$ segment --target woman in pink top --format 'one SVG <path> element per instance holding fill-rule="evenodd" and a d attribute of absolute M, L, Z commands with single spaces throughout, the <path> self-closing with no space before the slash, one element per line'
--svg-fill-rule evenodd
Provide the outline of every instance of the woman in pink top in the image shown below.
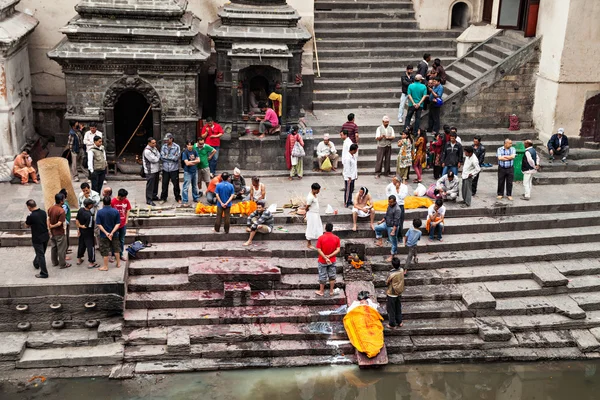
<path fill-rule="evenodd" d="M 265 113 L 264 119 L 256 118 L 260 122 L 259 127 L 259 132 L 261 133 L 260 138 L 264 138 L 266 133 L 271 133 L 271 130 L 279 126 L 279 121 L 278 117 L 276 113 L 273 109 L 267 107 L 267 106 L 263 101 L 259 106 L 261 111 Z"/>

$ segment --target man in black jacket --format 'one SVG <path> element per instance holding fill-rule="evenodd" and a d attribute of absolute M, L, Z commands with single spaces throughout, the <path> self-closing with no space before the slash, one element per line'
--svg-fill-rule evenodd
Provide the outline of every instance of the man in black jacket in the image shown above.
<path fill-rule="evenodd" d="M 474 137 L 473 144 L 474 153 L 477 158 L 479 162 L 481 168 L 485 162 L 486 151 L 485 146 L 481 144 L 481 136 L 478 135 Z M 473 178 L 472 187 L 472 196 L 476 196 L 478 182 L 480 173 Z"/>
<path fill-rule="evenodd" d="M 442 164 L 443 168 L 442 175 L 446 175 L 449 171 L 453 171 L 454 175 L 458 177 L 458 171 L 461 166 L 463 162 L 463 149 L 461 144 L 457 142 L 456 138 L 457 136 L 456 132 L 450 132 L 450 142 L 446 143 L 442 155 Z"/>
<path fill-rule="evenodd" d="M 568 139 L 566 135 L 564 135 L 564 128 L 559 128 L 556 134 L 554 134 L 548 142 L 547 146 L 550 154 L 549 160 L 551 163 L 554 159 L 554 156 L 562 157 L 561 162 L 567 165 L 567 157 L 569 153 L 569 146 Z"/>
<path fill-rule="evenodd" d="M 417 67 L 417 74 L 420 74 L 424 79 L 428 76 L 429 63 L 431 59 L 431 55 L 429 53 L 425 53 L 423 56 L 423 60 L 420 61 Z"/>
<path fill-rule="evenodd" d="M 32 239 L 32 243 L 35 253 L 35 257 L 33 263 L 34 268 L 39 269 L 41 273 L 34 275 L 38 278 L 48 278 L 48 273 L 46 265 L 45 254 L 49 240 L 49 233 L 47 223 L 47 213 L 39 208 L 34 200 L 31 199 L 26 202 L 26 205 L 31 214 L 26 218 L 25 225 L 31 229 Z"/>
<path fill-rule="evenodd" d="M 399 108 L 398 115 L 398 120 L 400 124 L 404 124 L 405 110 L 406 102 L 408 97 L 407 93 L 409 85 L 414 82 L 413 69 L 413 65 L 407 65 L 405 74 L 402 75 L 401 80 L 401 91 L 402 91 Z"/>

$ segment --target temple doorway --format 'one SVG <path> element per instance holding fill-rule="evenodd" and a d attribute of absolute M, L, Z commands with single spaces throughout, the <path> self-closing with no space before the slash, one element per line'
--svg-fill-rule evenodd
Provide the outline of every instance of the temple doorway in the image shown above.
<path fill-rule="evenodd" d="M 581 130 L 580 132 L 580 136 L 586 139 L 596 142 L 600 142 L 600 93 L 587 100 L 585 104 Z"/>
<path fill-rule="evenodd" d="M 123 154 L 136 155 L 141 155 L 147 143 L 147 139 L 152 135 L 153 129 L 153 114 L 152 110 L 148 111 L 150 105 L 145 97 L 140 93 L 136 91 L 126 91 L 120 95 L 114 109 L 115 115 L 114 119 L 115 125 L 115 143 L 117 156 L 124 149 Z M 129 143 L 127 143 L 143 118 L 143 122 Z M 160 140 L 160 138 L 155 139 Z"/>

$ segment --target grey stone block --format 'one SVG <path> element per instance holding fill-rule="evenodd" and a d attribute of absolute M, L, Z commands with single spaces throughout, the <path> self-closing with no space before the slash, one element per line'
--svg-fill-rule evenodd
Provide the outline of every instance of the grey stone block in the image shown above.
<path fill-rule="evenodd" d="M 461 285 L 463 303 L 467 306 L 468 309 L 488 309 L 496 307 L 496 300 L 485 286 L 486 285 L 475 283 L 470 284 Z"/>
<path fill-rule="evenodd" d="M 479 330 L 478 334 L 481 339 L 487 342 L 498 341 L 506 341 L 511 340 L 513 336 L 509 328 L 507 327 L 502 318 L 481 318 L 476 320 L 479 326 Z"/>
<path fill-rule="evenodd" d="M 111 337 L 116 338 L 120 338 L 122 334 L 123 322 L 118 320 L 106 320 L 101 322 L 98 328 L 98 338 L 106 338 Z"/>
<path fill-rule="evenodd" d="M 109 376 L 109 379 L 129 379 L 133 378 L 135 370 L 136 364 L 134 363 L 126 363 L 113 367 Z"/>
<path fill-rule="evenodd" d="M 190 337 L 189 333 L 186 328 L 176 327 L 169 327 L 167 337 L 167 353 L 171 354 L 190 355 Z"/>
<path fill-rule="evenodd" d="M 577 345 L 578 349 L 583 352 L 594 352 L 600 350 L 600 344 L 595 336 L 587 329 L 579 329 L 577 330 L 571 330 L 570 332 Z"/>
<path fill-rule="evenodd" d="M 552 265 L 548 263 L 544 263 L 538 264 L 528 263 L 527 266 L 533 274 L 533 279 L 537 282 L 543 287 L 566 286 L 569 280 Z"/>
<path fill-rule="evenodd" d="M 5 333 L 0 341 L 0 361 L 12 361 L 19 360 L 25 350 L 26 340 L 26 336 L 18 334 L 14 335 L 8 334 L 7 336 Z"/>
<path fill-rule="evenodd" d="M 17 368 L 40 368 L 63 367 L 109 365 L 120 363 L 123 359 L 123 355 L 124 349 L 122 344 L 118 343 L 104 345 L 77 347 L 69 347 L 46 349 L 26 349 L 21 358 L 17 363 Z"/>

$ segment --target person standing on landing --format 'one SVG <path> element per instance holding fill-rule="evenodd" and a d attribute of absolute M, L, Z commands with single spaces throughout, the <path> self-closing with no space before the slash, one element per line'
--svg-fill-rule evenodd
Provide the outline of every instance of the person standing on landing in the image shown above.
<path fill-rule="evenodd" d="M 34 200 L 31 199 L 26 202 L 26 205 L 31 214 L 26 217 L 25 226 L 31 229 L 32 243 L 35 253 L 35 257 L 33 263 L 34 268 L 40 270 L 39 274 L 34 275 L 37 278 L 48 278 L 49 274 L 46 265 L 45 253 L 50 238 L 47 224 L 48 218 L 46 212 L 38 207 Z"/>
<path fill-rule="evenodd" d="M 181 157 L 181 150 L 179 145 L 174 142 L 174 137 L 171 133 L 167 133 L 164 139 L 161 149 L 162 175 L 162 189 L 160 199 L 160 204 L 164 204 L 168 198 L 168 194 L 169 182 L 172 182 L 174 198 L 177 203 L 181 204 L 181 193 L 179 181 L 179 172 Z"/>
<path fill-rule="evenodd" d="M 401 93 L 402 91 L 400 102 L 398 114 L 398 121 L 401 125 L 404 124 L 404 120 L 406 104 L 408 98 L 407 93 L 409 85 L 414 82 L 413 71 L 413 65 L 407 65 L 406 72 L 402 75 L 401 80 Z"/>
<path fill-rule="evenodd" d="M 382 169 L 384 176 L 389 176 L 391 173 L 391 165 L 392 145 L 395 137 L 394 128 L 388 125 L 390 120 L 388 116 L 384 116 L 382 120 L 382 124 L 376 129 L 377 153 L 375 172 L 376 178 L 380 178 Z"/>
<path fill-rule="evenodd" d="M 111 206 L 118 211 L 120 218 L 120 225 L 117 231 L 119 236 L 120 246 L 120 255 L 121 261 L 127 261 L 124 257 L 124 251 L 125 239 L 130 210 L 131 210 L 131 204 L 127 198 L 128 194 L 128 191 L 122 188 L 118 190 L 117 197 L 111 200 Z"/>
<path fill-rule="evenodd" d="M 120 253 L 120 243 L 118 231 L 120 227 L 120 216 L 118 211 L 111 206 L 111 201 L 110 197 L 104 197 L 102 200 L 103 208 L 98 211 L 96 215 L 96 223 L 100 233 L 100 252 L 103 257 L 104 263 L 102 267 L 97 270 L 102 271 L 108 271 L 109 257 L 111 251 L 115 254 Z M 120 257 L 116 257 L 116 268 L 120 268 Z"/>
<path fill-rule="evenodd" d="M 419 218 L 415 218 L 413 222 L 412 226 L 408 229 L 404 237 L 404 246 L 408 248 L 408 253 L 404 268 L 404 274 L 408 273 L 408 269 L 413 262 L 416 265 L 418 265 L 417 251 L 417 245 L 422 235 L 420 228 L 422 226 L 422 222 Z"/>
<path fill-rule="evenodd" d="M 498 167 L 498 178 L 497 199 L 502 199 L 504 195 L 504 191 L 506 187 L 506 193 L 508 200 L 513 201 L 512 193 L 514 174 L 514 160 L 516 156 L 516 149 L 512 145 L 512 140 L 507 138 L 504 142 L 504 146 L 497 149 Z"/>
<path fill-rule="evenodd" d="M 225 172 L 221 175 L 222 181 L 216 187 L 215 192 L 217 203 L 217 215 L 214 227 L 214 231 L 218 233 L 220 230 L 222 218 L 224 220 L 224 230 L 227 235 L 229 233 L 230 225 L 230 214 L 232 202 L 235 196 L 235 189 L 231 181 L 229 173 Z"/>
<path fill-rule="evenodd" d="M 336 277 L 336 259 L 341 250 L 341 243 L 340 238 L 333 234 L 333 223 L 327 223 L 325 227 L 325 233 L 318 238 L 316 246 L 319 256 L 318 258 L 319 290 L 314 293 L 319 296 L 324 296 L 325 286 L 328 280 L 329 282 L 329 295 L 331 297 L 339 293 L 339 289 L 335 289 Z"/>
<path fill-rule="evenodd" d="M 47 225 L 50 230 L 51 257 L 53 266 L 58 266 L 62 269 L 71 267 L 71 264 L 67 263 L 66 264 L 67 241 L 65 236 L 66 214 L 62 206 L 64 202 L 64 196 L 60 193 L 55 195 L 55 203 L 48 211 Z"/>
<path fill-rule="evenodd" d="M 486 150 L 485 146 L 481 142 L 482 138 L 478 135 L 474 137 L 473 142 L 474 155 L 477 157 L 480 167 L 483 167 L 485 162 Z M 472 197 L 476 196 L 477 188 L 480 174 L 478 174 L 473 178 L 472 189 Z"/>
<path fill-rule="evenodd" d="M 216 150 L 216 154 L 209 160 L 209 167 L 211 179 L 213 178 L 216 173 L 217 162 L 220 150 L 221 138 L 224 134 L 222 127 L 218 123 L 214 122 L 212 118 L 208 117 L 206 120 L 206 125 L 203 127 L 201 135 L 207 145 L 211 147 Z"/>
<path fill-rule="evenodd" d="M 475 177 L 478 176 L 481 170 L 478 159 L 474 154 L 474 149 L 470 146 L 466 146 L 464 149 L 464 159 L 465 157 L 462 173 L 462 185 L 461 192 L 463 200 L 465 204 L 461 207 L 470 207 L 471 203 L 472 191 L 472 184 Z"/>
<path fill-rule="evenodd" d="M 142 160 L 144 172 L 146 177 L 146 205 L 157 206 L 154 202 L 159 200 L 158 195 L 159 178 L 160 168 L 159 161 L 160 163 L 160 153 L 156 147 L 156 140 L 151 137 L 147 140 L 147 145 L 143 152 Z"/>
<path fill-rule="evenodd" d="M 311 192 L 308 194 L 306 202 L 306 217 L 305 217 L 307 224 L 306 232 L 307 246 L 308 249 L 314 249 L 311 242 L 312 240 L 316 240 L 323 235 L 323 226 L 320 215 L 320 208 L 317 196 L 319 194 L 321 187 L 318 183 L 313 183 L 311 186 Z"/>
<path fill-rule="evenodd" d="M 343 175 L 345 183 L 344 194 L 344 206 L 347 208 L 353 206 L 353 198 L 352 198 L 354 190 L 355 182 L 358 176 L 357 167 L 357 163 L 356 154 L 358 150 L 358 145 L 354 143 L 350 147 L 349 152 L 345 156 L 342 161 L 343 165 Z"/>
<path fill-rule="evenodd" d="M 77 261 L 77 265 L 81 265 L 83 262 L 83 256 L 87 250 L 88 255 L 88 269 L 98 268 L 98 266 L 95 261 L 95 249 L 94 245 L 95 239 L 95 232 L 94 217 L 91 210 L 93 209 L 95 204 L 93 200 L 86 198 L 83 203 L 84 207 L 80 208 L 76 217 L 76 225 L 78 229 L 78 240 Z"/>
<path fill-rule="evenodd" d="M 525 153 L 521 168 L 524 176 L 523 181 L 524 189 L 524 194 L 520 199 L 528 201 L 531 195 L 532 181 L 533 175 L 539 170 L 540 166 L 540 159 L 539 155 L 534 148 L 532 140 L 527 140 L 524 142 L 525 148 Z"/>

